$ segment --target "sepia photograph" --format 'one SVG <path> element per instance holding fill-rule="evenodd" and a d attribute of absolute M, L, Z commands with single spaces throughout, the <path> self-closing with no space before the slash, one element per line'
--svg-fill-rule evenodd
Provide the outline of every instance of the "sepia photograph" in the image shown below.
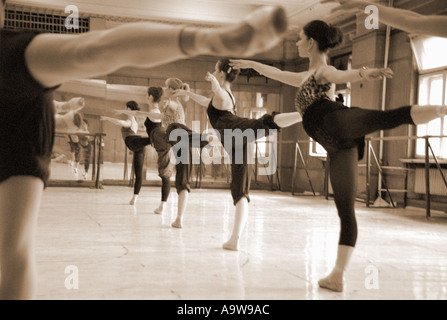
<path fill-rule="evenodd" d="M 297 301 L 334 301 L 447 300 L 447 28 L 447 0 L 108 0 L 1 0 L 0 20 L 0 300 L 80 301 L 85 300 L 143 300 L 166 311 L 165 315 L 198 319 L 243 316 L 282 319 L 297 312 Z"/>

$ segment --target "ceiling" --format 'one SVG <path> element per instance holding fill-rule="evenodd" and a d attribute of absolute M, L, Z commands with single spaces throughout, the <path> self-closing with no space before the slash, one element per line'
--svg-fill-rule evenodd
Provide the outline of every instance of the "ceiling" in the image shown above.
<path fill-rule="evenodd" d="M 281 5 L 286 9 L 290 25 L 302 26 L 310 20 L 326 16 L 334 5 L 321 5 L 318 0 L 124 0 L 12 0 L 7 0 L 8 3 L 65 11 L 66 6 L 74 5 L 78 8 L 79 14 L 112 16 L 124 18 L 145 19 L 161 21 L 211 25 L 223 25 L 237 22 L 241 20 L 248 14 L 262 6 L 269 5 Z"/>

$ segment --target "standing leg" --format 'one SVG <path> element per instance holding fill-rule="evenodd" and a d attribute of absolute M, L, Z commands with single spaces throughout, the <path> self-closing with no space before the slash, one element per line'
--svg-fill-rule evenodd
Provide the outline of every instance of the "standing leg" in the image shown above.
<path fill-rule="evenodd" d="M 183 215 L 186 210 L 187 205 L 189 196 L 189 191 L 185 189 L 185 190 L 180 191 L 178 194 L 178 201 L 177 216 L 175 220 L 171 225 L 172 227 L 177 228 L 182 228 L 182 225 Z"/>
<path fill-rule="evenodd" d="M 357 238 L 357 224 L 355 214 L 355 199 L 357 190 L 358 152 L 356 148 L 341 150 L 329 153 L 330 177 L 334 195 L 334 200 L 337 208 L 341 226 L 337 258 L 335 265 L 331 273 L 326 278 L 319 280 L 319 285 L 324 288 L 339 292 L 343 291 L 343 275 L 352 255 Z"/>
<path fill-rule="evenodd" d="M 161 200 L 160 204 L 158 208 L 154 210 L 154 214 L 163 214 L 170 192 L 171 186 L 172 166 L 170 162 L 170 144 L 166 143 L 165 149 L 160 149 L 157 151 L 158 157 L 157 162 L 159 175 L 162 181 L 161 194 Z M 162 144 L 157 140 L 153 142 L 156 146 L 160 146 Z"/>
<path fill-rule="evenodd" d="M 236 161 L 238 148 L 236 146 L 232 148 L 232 162 L 231 166 L 232 176 L 232 180 L 230 185 L 233 201 L 235 205 L 235 212 L 234 223 L 232 233 L 228 241 L 223 244 L 224 249 L 237 251 L 239 248 L 239 241 L 246 224 L 248 217 L 249 189 L 250 191 L 250 168 L 248 164 L 247 148 L 253 145 L 244 143 L 243 148 L 238 151 L 242 150 L 243 154 L 242 156 L 243 160 L 243 164 L 238 164 Z"/>
<path fill-rule="evenodd" d="M 187 206 L 189 196 L 190 188 L 190 181 L 192 165 L 192 158 L 191 149 L 186 148 L 185 151 L 188 152 L 188 163 L 178 163 L 176 166 L 176 180 L 175 182 L 178 195 L 178 201 L 177 216 L 175 220 L 171 225 L 172 227 L 177 228 L 182 228 L 182 224 L 183 216 Z"/>
<path fill-rule="evenodd" d="M 248 200 L 246 197 L 242 197 L 236 204 L 234 223 L 232 233 L 228 241 L 223 244 L 223 248 L 227 250 L 231 250 L 238 251 L 239 249 L 239 241 L 241 237 L 243 231 L 245 227 L 248 216 Z"/>
<path fill-rule="evenodd" d="M 145 148 L 143 148 L 138 151 L 134 152 L 133 159 L 133 163 L 135 174 L 134 190 L 134 194 L 130 202 L 131 205 L 135 205 L 138 198 L 139 193 L 141 189 L 143 178 L 143 170 L 145 155 Z"/>
<path fill-rule="evenodd" d="M 154 210 L 154 213 L 159 214 L 163 214 L 170 192 L 171 184 L 170 178 L 165 177 L 161 177 L 162 182 L 161 193 L 161 200 L 160 204 L 158 208 Z"/>
<path fill-rule="evenodd" d="M 84 174 L 83 176 L 85 180 L 88 178 L 88 173 L 89 171 L 91 154 L 92 146 L 90 142 L 89 141 L 85 147 L 83 147 L 84 157 Z"/>
<path fill-rule="evenodd" d="M 0 300 L 33 299 L 35 292 L 37 279 L 35 261 L 35 234 L 38 214 L 44 185 L 41 179 L 29 176 L 13 176 L 0 184 L 0 270 L 1 274 L 0 285 Z"/>

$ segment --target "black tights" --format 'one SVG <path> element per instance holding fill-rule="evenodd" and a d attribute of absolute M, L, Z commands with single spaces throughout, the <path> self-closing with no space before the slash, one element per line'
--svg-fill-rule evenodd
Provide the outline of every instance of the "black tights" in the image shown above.
<path fill-rule="evenodd" d="M 381 130 L 391 129 L 403 124 L 414 124 L 410 112 L 411 106 L 406 106 L 391 110 L 383 111 L 364 109 L 355 107 L 338 110 L 330 113 L 324 116 L 324 124 L 328 131 L 336 137 L 344 139 L 354 139 L 361 138 L 368 134 Z"/>
<path fill-rule="evenodd" d="M 358 154 L 357 148 L 347 149 L 334 151 L 328 153 L 329 159 L 330 179 L 334 195 L 334 199 L 340 219 L 341 228 L 340 233 L 339 244 L 355 247 L 357 237 L 357 224 L 355 214 L 355 200 L 357 188 Z"/>
<path fill-rule="evenodd" d="M 162 177 L 161 176 L 162 184 L 161 197 L 161 201 L 166 202 L 167 202 L 170 192 L 171 187 L 171 183 L 170 178 Z"/>
<path fill-rule="evenodd" d="M 128 148 L 133 152 L 133 166 L 135 175 L 134 190 L 134 195 L 138 195 L 140 191 L 142 186 L 143 176 L 143 170 L 145 157 L 146 145 L 150 144 L 150 139 L 146 137 L 136 136 L 129 136 L 125 138 L 125 143 Z"/>
<path fill-rule="evenodd" d="M 143 171 L 145 156 L 145 148 L 142 149 L 133 153 L 133 166 L 135 175 L 134 188 L 134 195 L 138 195 L 141 189 L 143 180 Z"/>
<path fill-rule="evenodd" d="M 339 244 L 354 247 L 356 243 L 358 230 L 355 214 L 355 200 L 357 189 L 358 153 L 357 148 L 339 149 L 331 147 L 327 147 L 329 160 L 331 184 L 333 189 L 335 202 L 340 220 L 341 226 Z M 414 124 L 411 118 L 410 111 L 411 107 L 407 106 L 387 111 L 379 111 L 363 109 L 353 107 L 348 109 L 338 110 L 325 116 L 323 122 L 326 126 L 326 130 L 336 137 L 342 139 L 357 139 L 376 131 L 381 130 L 391 129 L 403 124 Z"/>

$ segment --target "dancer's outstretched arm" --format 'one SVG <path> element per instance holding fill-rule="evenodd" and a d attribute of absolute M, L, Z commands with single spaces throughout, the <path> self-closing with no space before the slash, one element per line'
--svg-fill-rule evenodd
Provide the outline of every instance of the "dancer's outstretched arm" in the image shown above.
<path fill-rule="evenodd" d="M 163 114 L 159 113 L 161 112 L 156 112 L 148 111 L 150 112 L 145 111 L 133 110 L 134 111 L 126 110 L 116 110 L 115 113 L 128 115 L 131 116 L 140 117 L 144 118 L 149 117 L 152 119 L 156 119 L 160 120 L 163 118 Z"/>
<path fill-rule="evenodd" d="M 284 71 L 272 66 L 267 65 L 254 61 L 249 60 L 231 59 L 229 64 L 236 69 L 253 69 L 259 73 L 271 79 L 276 80 L 285 84 L 296 87 L 300 86 L 302 82 L 305 78 L 307 74 L 306 72 L 294 72 Z"/>
<path fill-rule="evenodd" d="M 190 91 L 180 89 L 175 91 L 174 96 L 175 97 L 187 96 L 196 102 L 200 105 L 207 107 L 211 101 L 211 98 L 206 97 Z"/>
<path fill-rule="evenodd" d="M 85 102 L 84 98 L 80 97 L 75 97 L 77 98 L 73 98 L 68 101 L 59 101 L 53 100 L 53 102 L 55 109 L 56 113 L 62 113 L 72 111 L 78 111 L 84 107 L 85 106 Z"/>
<path fill-rule="evenodd" d="M 364 80 L 372 80 L 381 79 L 385 77 L 390 79 L 393 75 L 392 69 L 386 68 L 380 68 L 344 70 L 339 70 L 332 66 L 327 66 L 319 69 L 316 74 L 317 79 L 323 79 L 319 82 L 328 82 L 338 84 L 340 84 L 352 82 L 356 82 Z"/>
<path fill-rule="evenodd" d="M 105 116 L 101 116 L 100 119 L 102 121 L 108 121 L 118 126 L 120 126 L 125 128 L 129 128 L 133 125 L 132 124 L 131 120 L 121 120 L 114 118 Z"/>
<path fill-rule="evenodd" d="M 397 28 L 410 33 L 416 33 L 442 37 L 447 37 L 447 16 L 443 15 L 422 15 L 412 11 L 408 10 L 384 6 L 372 1 L 346 0 L 321 0 L 321 4 L 332 3 L 338 3 L 341 5 L 332 9 L 332 13 L 337 14 L 355 14 L 364 12 L 366 7 L 369 5 L 375 5 L 379 10 L 379 16 L 380 22 L 388 25 L 392 27 Z"/>

